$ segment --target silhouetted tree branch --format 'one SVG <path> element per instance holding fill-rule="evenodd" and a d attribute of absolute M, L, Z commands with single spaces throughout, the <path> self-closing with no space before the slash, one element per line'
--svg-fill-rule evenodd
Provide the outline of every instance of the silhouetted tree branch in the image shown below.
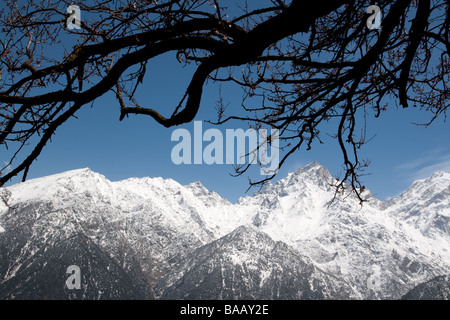
<path fill-rule="evenodd" d="M 386 99 L 393 97 L 403 107 L 420 107 L 431 115 L 430 122 L 447 111 L 449 96 L 449 1 L 413 0 L 377 1 L 383 13 L 381 30 L 369 30 L 366 26 L 368 1 L 346 1 L 316 0 L 305 5 L 304 1 L 260 0 L 256 8 L 249 9 L 247 1 L 193 0 L 80 1 L 80 9 L 90 17 L 82 22 L 80 31 L 65 30 L 67 1 L 22 1 L 6 1 L 0 16 L 2 36 L 0 40 L 0 142 L 10 154 L 11 171 L 0 178 L 2 184 L 21 172 L 25 173 L 58 128 L 80 109 L 110 91 L 115 92 L 120 110 L 120 121 L 132 114 L 148 115 L 166 128 L 192 121 L 200 108 L 203 89 L 207 80 L 234 83 L 242 87 L 245 93 L 242 113 L 229 115 L 222 108 L 217 125 L 233 120 L 252 122 L 255 128 L 263 125 L 278 129 L 285 153 L 279 165 L 301 147 L 311 148 L 314 142 L 319 141 L 324 126 L 334 128 L 334 135 L 342 152 L 346 174 L 339 181 L 338 190 L 348 183 L 360 198 L 361 185 L 359 175 L 369 163 L 359 159 L 358 151 L 366 141 L 363 119 L 369 111 L 378 116 L 387 108 Z M 168 52 L 176 53 L 177 60 L 196 64 L 196 69 L 181 101 L 166 115 L 161 113 L 164 107 L 141 106 L 134 96 L 137 87 L 143 83 L 147 63 Z M 70 48 L 64 47 L 62 39 L 69 32 L 76 32 L 81 38 Z M 27 144 L 33 146 L 23 159 L 16 160 Z M 250 181 L 251 186 L 274 178 L 274 174 L 258 181 Z M 248 166 L 235 168 L 238 175 L 246 172 Z M 58 55 L 51 47 L 65 49 L 64 54 Z"/>

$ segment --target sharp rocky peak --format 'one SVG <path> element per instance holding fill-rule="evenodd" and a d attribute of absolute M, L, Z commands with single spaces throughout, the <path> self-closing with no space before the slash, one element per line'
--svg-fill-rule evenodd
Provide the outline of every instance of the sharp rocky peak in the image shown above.
<path fill-rule="evenodd" d="M 405 198 L 413 198 L 417 199 L 424 198 L 431 198 L 439 193 L 450 189 L 450 173 L 439 171 L 427 178 L 417 180 L 404 192 L 397 197 L 391 200 L 390 202 L 394 202 Z"/>
<path fill-rule="evenodd" d="M 201 191 L 208 192 L 208 191 L 200 181 L 195 181 L 195 182 L 188 184 L 186 187 L 190 189 L 195 190 Z"/>
<path fill-rule="evenodd" d="M 289 181 L 301 179 L 308 179 L 316 181 L 326 181 L 328 184 L 333 178 L 331 174 L 328 169 L 318 163 L 318 162 L 314 161 L 308 165 L 303 168 L 299 168 L 296 172 L 289 174 L 285 179 L 289 179 Z"/>
<path fill-rule="evenodd" d="M 304 190 L 308 187 L 317 187 L 323 190 L 329 190 L 334 179 L 330 172 L 316 161 L 314 161 L 303 168 L 299 168 L 296 172 L 290 173 L 275 184 L 269 183 L 261 192 L 262 194 L 273 193 L 284 195 L 300 190 Z"/>

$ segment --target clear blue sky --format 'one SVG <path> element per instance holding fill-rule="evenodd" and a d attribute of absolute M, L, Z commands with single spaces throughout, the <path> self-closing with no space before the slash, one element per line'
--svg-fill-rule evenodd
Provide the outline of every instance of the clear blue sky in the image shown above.
<path fill-rule="evenodd" d="M 171 150 L 178 142 L 171 142 L 171 135 L 175 128 L 165 128 L 146 116 L 130 116 L 119 123 L 119 106 L 112 93 L 97 100 L 93 107 L 86 106 L 76 114 L 78 119 L 73 118 L 58 129 L 54 137 L 31 167 L 27 179 L 34 178 L 74 169 L 88 167 L 114 181 L 125 179 L 131 177 L 156 177 L 171 178 L 182 184 L 186 184 L 199 180 L 209 189 L 215 191 L 232 202 L 245 195 L 248 185 L 247 173 L 238 178 L 229 175 L 234 172 L 232 165 L 174 165 L 171 160 Z M 386 199 L 397 195 L 404 190 L 416 179 L 426 177 L 439 170 L 450 172 L 450 125 L 441 118 L 428 128 L 416 126 L 412 122 L 426 122 L 431 115 L 411 108 L 403 109 L 398 107 L 396 102 L 392 101 L 387 110 L 379 119 L 370 118 L 368 122 L 368 137 L 377 134 L 361 151 L 360 157 L 370 159 L 372 163 L 368 170 L 369 175 L 363 178 L 364 183 L 379 199 Z M 153 107 L 169 116 L 183 94 L 192 73 L 193 68 L 184 68 L 176 62 L 173 55 L 166 55 L 153 61 L 148 65 L 146 78 L 138 93 L 138 99 L 142 106 Z M 292 155 L 279 172 L 275 181 L 313 161 L 317 161 L 329 169 L 333 175 L 338 176 L 342 171 L 342 157 L 336 142 L 327 139 L 324 145 L 314 145 L 310 152 L 303 149 Z M 216 120 L 215 106 L 218 95 L 218 86 L 206 85 L 200 111 L 195 120 Z M 222 93 L 226 101 L 230 103 L 229 111 L 239 110 L 242 94 L 240 90 L 228 89 L 224 88 Z M 246 128 L 243 123 L 234 123 L 227 128 Z M 193 133 L 193 123 L 182 126 Z M 258 170 L 252 170 L 252 178 L 258 178 Z M 9 185 L 20 180 L 16 177 Z M 218 127 L 225 134 L 225 127 Z M 6 161 L 5 156 L 1 155 L 2 161 Z M 211 127 L 204 124 L 205 129 Z"/>

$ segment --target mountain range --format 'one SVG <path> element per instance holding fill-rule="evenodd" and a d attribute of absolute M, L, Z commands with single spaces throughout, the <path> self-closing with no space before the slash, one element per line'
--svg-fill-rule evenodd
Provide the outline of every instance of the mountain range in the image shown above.
<path fill-rule="evenodd" d="M 315 162 L 274 183 L 268 183 L 262 190 L 231 203 L 198 182 L 183 186 L 174 180 L 158 178 L 134 178 L 113 182 L 86 168 L 35 179 L 0 189 L 0 299 L 297 299 L 441 299 L 449 297 L 450 253 L 450 173 L 438 172 L 426 179 L 416 181 L 402 194 L 387 201 L 378 200 L 368 189 L 361 192 L 366 201 L 362 205 L 352 193 L 336 194 L 333 185 L 334 179 L 327 169 Z M 81 287 L 77 289 L 67 287 L 67 268 L 72 265 L 79 266 Z"/>

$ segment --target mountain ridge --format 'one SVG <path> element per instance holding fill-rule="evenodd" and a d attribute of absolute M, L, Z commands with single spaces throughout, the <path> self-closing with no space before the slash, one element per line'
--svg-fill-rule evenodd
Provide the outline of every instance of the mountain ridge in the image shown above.
<path fill-rule="evenodd" d="M 227 236 L 243 228 L 259 239 L 261 232 L 272 240 L 263 240 L 271 248 L 282 242 L 286 247 L 287 257 L 280 253 L 273 257 L 282 268 L 287 280 L 298 271 L 285 261 L 297 261 L 290 252 L 296 252 L 307 258 L 301 259 L 312 270 L 320 270 L 308 276 L 323 284 L 315 291 L 302 279 L 285 282 L 283 277 L 273 277 L 271 285 L 260 292 L 256 283 L 260 277 L 257 273 L 242 273 L 246 265 L 227 264 L 229 269 L 227 286 L 215 283 L 234 298 L 251 297 L 243 286 L 241 294 L 231 293 L 229 284 L 233 276 L 247 280 L 248 286 L 254 288 L 254 297 L 278 297 L 272 287 L 280 287 L 286 290 L 285 298 L 318 297 L 329 299 L 333 296 L 360 299 L 399 299 L 419 283 L 450 272 L 450 235 L 448 227 L 450 223 L 450 173 L 437 173 L 426 179 L 419 180 L 397 197 L 386 201 L 376 199 L 366 190 L 371 200 L 362 207 L 355 196 L 338 197 L 334 202 L 333 178 L 325 167 L 313 162 L 251 196 L 242 197 L 234 204 L 196 182 L 184 186 L 171 179 L 153 178 L 131 178 L 113 182 L 87 168 L 73 170 L 0 189 L 0 289 L 13 293 L 11 284 L 14 277 L 26 274 L 37 267 L 32 263 L 36 254 L 57 246 L 59 242 L 76 234 L 82 234 L 100 249 L 93 250 L 107 263 L 107 255 L 123 270 L 118 272 L 137 279 L 144 279 L 150 288 L 159 290 L 161 298 L 189 296 L 186 288 L 180 291 L 162 285 L 170 279 L 189 279 L 202 287 L 204 271 L 195 259 L 203 255 L 213 269 L 217 267 L 216 260 L 227 256 L 225 252 L 209 255 L 213 243 L 230 241 L 230 247 L 242 246 L 242 241 L 233 241 Z M 256 251 L 265 252 L 256 242 L 251 250 L 245 251 L 248 257 L 258 260 Z M 134 288 L 115 290 L 127 298 L 127 293 L 137 292 Z M 338 292 L 332 283 L 341 283 L 347 293 Z M 93 268 L 93 273 L 104 279 L 108 279 L 107 275 Z M 197 291 L 196 298 L 205 298 L 207 294 Z M 143 290 L 144 296 L 153 298 L 153 294 Z M 293 290 L 289 283 L 296 283 L 298 291 Z M 110 282 L 98 281 L 108 287 Z M 268 272 L 262 263 L 259 268 Z M 116 298 L 110 289 L 110 298 Z"/>

